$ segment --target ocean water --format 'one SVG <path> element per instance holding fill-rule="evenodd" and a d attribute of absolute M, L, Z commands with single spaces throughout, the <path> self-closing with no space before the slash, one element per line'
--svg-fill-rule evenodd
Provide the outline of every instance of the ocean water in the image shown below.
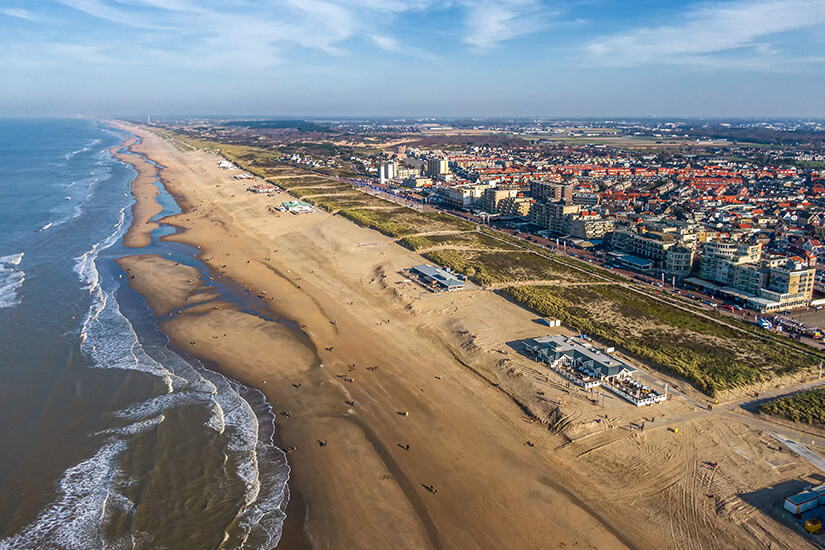
<path fill-rule="evenodd" d="M 221 286 L 185 245 L 159 242 L 158 237 L 174 230 L 166 225 L 155 231 L 152 244 L 144 249 L 124 249 L 121 240 L 130 223 L 132 168 L 112 158 L 109 151 L 130 136 L 100 123 L 86 120 L 0 120 L 0 416 L 0 549 L 238 548 L 271 549 L 279 540 L 287 500 L 289 468 L 282 452 L 273 445 L 274 415 L 262 395 L 204 367 L 200 362 L 173 349 L 141 297 L 131 290 L 114 259 L 129 254 L 154 253 L 199 268 L 208 282 L 226 298 L 254 310 L 231 288 Z M 163 216 L 179 211 L 172 197 L 159 185 Z"/>

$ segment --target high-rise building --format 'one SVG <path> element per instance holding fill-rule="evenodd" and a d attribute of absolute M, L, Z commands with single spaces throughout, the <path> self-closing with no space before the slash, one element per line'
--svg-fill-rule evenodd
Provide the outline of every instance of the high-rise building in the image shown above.
<path fill-rule="evenodd" d="M 395 179 L 396 175 L 397 165 L 395 162 L 391 161 L 389 162 L 380 162 L 378 166 L 378 175 L 379 183 L 383 184 L 391 180 Z"/>
<path fill-rule="evenodd" d="M 775 312 L 809 305 L 813 295 L 815 275 L 816 270 L 803 262 L 801 258 L 796 257 L 788 258 L 776 256 L 761 258 L 761 244 L 749 245 L 727 242 L 709 242 L 704 244 L 700 270 L 700 277 L 744 292 L 749 305 L 765 312 Z M 740 297 L 744 296 L 723 288 L 721 292 Z"/>
<path fill-rule="evenodd" d="M 481 208 L 487 212 L 494 213 L 498 212 L 499 203 L 505 198 L 516 197 L 518 193 L 518 189 L 512 188 L 491 188 L 485 190 L 481 201 Z"/>
<path fill-rule="evenodd" d="M 427 175 L 432 178 L 437 178 L 440 176 L 449 172 L 448 161 L 445 157 L 430 157 L 427 161 Z"/>
<path fill-rule="evenodd" d="M 733 242 L 714 241 L 704 243 L 702 250 L 702 256 L 700 266 L 700 278 L 728 284 L 733 274 L 731 270 L 731 266 L 742 264 L 753 264 L 758 263 L 761 257 L 761 244 L 749 245 Z"/>
<path fill-rule="evenodd" d="M 577 214 L 580 210 L 580 205 L 568 204 L 557 202 L 534 202 L 531 207 L 529 216 L 531 223 L 549 229 L 552 233 L 560 235 L 565 235 L 569 233 L 570 229 L 570 220 L 568 215 L 573 214 Z"/>
<path fill-rule="evenodd" d="M 569 201 L 573 200 L 573 185 L 568 185 L 539 181 L 532 181 L 530 184 L 531 196 L 537 201 Z"/>

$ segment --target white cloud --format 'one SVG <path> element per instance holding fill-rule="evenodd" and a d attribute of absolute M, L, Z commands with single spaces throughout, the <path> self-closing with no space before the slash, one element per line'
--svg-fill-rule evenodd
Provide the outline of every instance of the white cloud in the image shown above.
<path fill-rule="evenodd" d="M 435 60 L 439 57 L 420 48 L 401 44 L 395 39 L 387 36 L 377 35 L 370 35 L 369 38 L 377 45 L 384 50 L 409 56 L 427 60 Z"/>
<path fill-rule="evenodd" d="M 711 64 L 718 63 L 718 59 L 710 60 L 718 54 L 736 54 L 739 50 L 748 49 L 758 56 L 768 57 L 774 53 L 768 40 L 772 35 L 811 28 L 825 23 L 825 3 L 821 0 L 766 0 L 738 1 L 708 3 L 691 9 L 673 24 L 640 28 L 600 38 L 587 45 L 587 51 L 595 61 L 614 66 L 635 66 L 653 63 L 701 63 L 704 58 Z"/>
<path fill-rule="evenodd" d="M 154 25 L 150 20 L 134 10 L 128 11 L 124 11 L 111 5 L 102 0 L 58 0 L 58 2 L 97 18 L 103 19 L 112 22 L 131 27 L 147 29 L 159 29 L 163 26 Z"/>
<path fill-rule="evenodd" d="M 481 49 L 488 49 L 496 46 L 501 42 L 534 33 L 542 29 L 544 25 L 544 20 L 549 14 L 545 12 L 536 0 L 461 0 L 461 4 L 466 8 L 467 14 L 465 43 Z"/>
<path fill-rule="evenodd" d="M 0 10 L 0 14 L 6 15 L 12 17 L 33 21 L 37 20 L 28 10 L 20 8 L 4 8 Z"/>

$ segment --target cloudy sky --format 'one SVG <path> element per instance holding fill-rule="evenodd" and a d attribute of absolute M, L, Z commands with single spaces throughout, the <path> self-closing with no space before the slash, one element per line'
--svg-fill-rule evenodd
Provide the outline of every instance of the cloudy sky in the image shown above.
<path fill-rule="evenodd" d="M 780 116 L 825 117 L 825 0 L 475 0 L 0 0 L 0 116 L 37 115 L 213 115 L 370 116 Z"/>

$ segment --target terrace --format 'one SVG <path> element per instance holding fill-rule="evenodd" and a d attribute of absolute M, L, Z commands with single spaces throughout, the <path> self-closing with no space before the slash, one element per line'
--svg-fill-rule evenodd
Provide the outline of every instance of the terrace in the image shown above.
<path fill-rule="evenodd" d="M 632 378 L 635 368 L 611 356 L 596 349 L 590 344 L 579 338 L 571 338 L 561 335 L 554 335 L 541 338 L 524 340 L 524 344 L 537 360 L 545 363 L 554 371 L 566 379 L 587 390 L 600 386 L 603 386 L 637 406 L 651 405 L 665 400 L 667 396 Z"/>

